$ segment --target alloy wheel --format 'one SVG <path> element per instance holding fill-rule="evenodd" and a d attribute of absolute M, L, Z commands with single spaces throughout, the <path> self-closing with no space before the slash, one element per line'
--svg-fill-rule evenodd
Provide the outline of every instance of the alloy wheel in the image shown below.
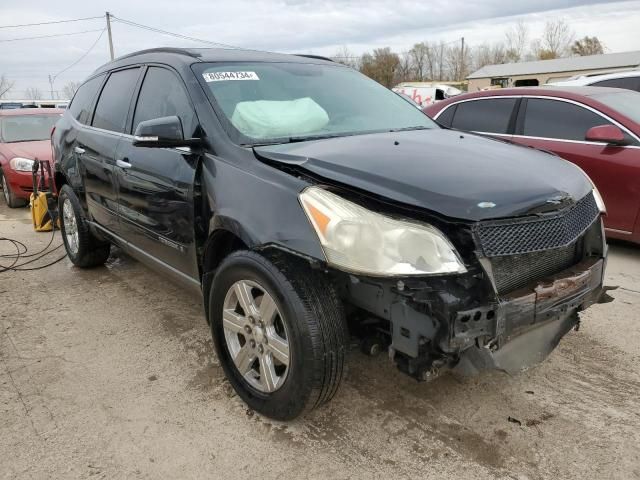
<path fill-rule="evenodd" d="M 239 373 L 255 389 L 264 393 L 271 393 L 277 390 L 283 385 L 289 371 L 290 359 L 290 350 L 286 324 L 272 296 L 258 283 L 248 280 L 240 280 L 233 284 L 227 292 L 223 307 L 223 331 L 230 356 Z"/>
<path fill-rule="evenodd" d="M 63 205 L 64 231 L 67 242 L 67 246 L 69 250 L 73 255 L 77 255 L 79 247 L 79 239 L 77 223 L 73 207 L 69 198 L 65 198 Z"/>
<path fill-rule="evenodd" d="M 3 194 L 7 204 L 11 203 L 10 202 L 10 195 L 8 187 L 6 180 L 6 178 L 4 175 L 0 175 L 2 178 L 2 184 Z"/>

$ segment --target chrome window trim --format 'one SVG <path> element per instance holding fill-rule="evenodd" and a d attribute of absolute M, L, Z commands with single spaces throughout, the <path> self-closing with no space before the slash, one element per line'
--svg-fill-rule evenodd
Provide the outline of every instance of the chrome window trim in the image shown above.
<path fill-rule="evenodd" d="M 134 135 L 118 132 L 113 131 L 92 126 L 92 125 L 83 124 L 76 119 L 71 117 L 72 121 L 78 124 L 79 128 L 84 128 L 96 131 L 102 133 L 110 134 L 116 136 L 133 140 L 136 139 Z M 182 147 L 166 147 L 167 149 L 176 150 L 184 154 L 184 153 L 191 154 L 192 152 L 191 147 L 187 146 Z"/>
<path fill-rule="evenodd" d="M 483 97 L 470 98 L 451 103 L 439 112 L 432 118 L 435 120 L 449 108 L 455 105 L 472 101 L 506 98 L 538 99 L 553 100 L 572 104 L 590 111 L 598 115 L 609 122 L 617 126 L 640 144 L 640 137 L 632 132 L 624 125 L 602 112 L 592 107 L 571 99 L 567 99 L 560 97 L 540 95 L 495 95 Z M 607 145 L 606 143 L 600 142 L 593 142 L 545 137 L 539 137 L 513 134 L 503 134 L 475 131 L 475 133 L 480 133 L 486 135 L 496 135 L 512 137 L 535 139 L 573 143 L 589 144 L 594 145 Z M 640 149 L 640 145 L 625 145 L 618 148 L 627 148 Z"/>

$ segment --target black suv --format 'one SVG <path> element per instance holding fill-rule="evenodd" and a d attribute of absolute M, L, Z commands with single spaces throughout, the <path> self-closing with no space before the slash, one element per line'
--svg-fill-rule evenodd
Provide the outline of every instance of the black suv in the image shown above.
<path fill-rule="evenodd" d="M 99 68 L 79 89 L 52 136 L 64 242 L 71 261 L 80 268 L 104 264 L 112 244 L 202 293 L 217 355 L 237 393 L 256 411 L 276 419 L 289 419 L 332 398 L 341 382 L 351 338 L 359 338 L 364 351 L 371 354 L 384 349 L 401 370 L 422 381 L 451 366 L 467 372 L 493 367 L 513 372 L 542 360 L 579 320 L 577 313 L 600 298 L 606 251 L 601 219 L 604 206 L 590 180 L 577 167 L 553 155 L 441 127 L 397 95 L 354 70 L 321 58 L 228 49 L 154 49 L 128 55 Z"/>

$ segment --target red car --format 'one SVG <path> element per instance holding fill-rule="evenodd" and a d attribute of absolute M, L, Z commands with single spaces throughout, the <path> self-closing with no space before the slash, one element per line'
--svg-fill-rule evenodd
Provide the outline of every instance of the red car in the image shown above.
<path fill-rule="evenodd" d="M 0 182 L 3 192 L 3 197 L 9 207 L 14 208 L 24 206 L 29 202 L 30 195 L 33 190 L 32 173 L 32 168 L 34 159 L 52 161 L 52 153 L 50 141 L 51 132 L 53 127 L 63 113 L 62 109 L 50 109 L 31 108 L 29 109 L 14 109 L 0 110 Z"/>
<path fill-rule="evenodd" d="M 607 236 L 640 243 L 640 93 L 628 90 L 602 87 L 543 87 L 539 88 L 514 88 L 463 94 L 428 107 L 422 110 L 443 126 L 497 137 L 516 143 L 552 152 L 576 164 L 586 172 L 600 191 L 607 209 L 605 221 Z"/>

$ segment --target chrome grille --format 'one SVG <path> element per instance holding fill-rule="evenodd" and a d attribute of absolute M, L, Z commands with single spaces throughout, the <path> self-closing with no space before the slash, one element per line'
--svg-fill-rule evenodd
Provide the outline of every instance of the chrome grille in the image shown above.
<path fill-rule="evenodd" d="M 591 192 L 569 209 L 554 216 L 534 217 L 479 223 L 474 229 L 478 242 L 485 256 L 491 257 L 517 255 L 536 252 L 541 252 L 570 245 L 588 229 L 599 216 L 599 209 Z"/>

